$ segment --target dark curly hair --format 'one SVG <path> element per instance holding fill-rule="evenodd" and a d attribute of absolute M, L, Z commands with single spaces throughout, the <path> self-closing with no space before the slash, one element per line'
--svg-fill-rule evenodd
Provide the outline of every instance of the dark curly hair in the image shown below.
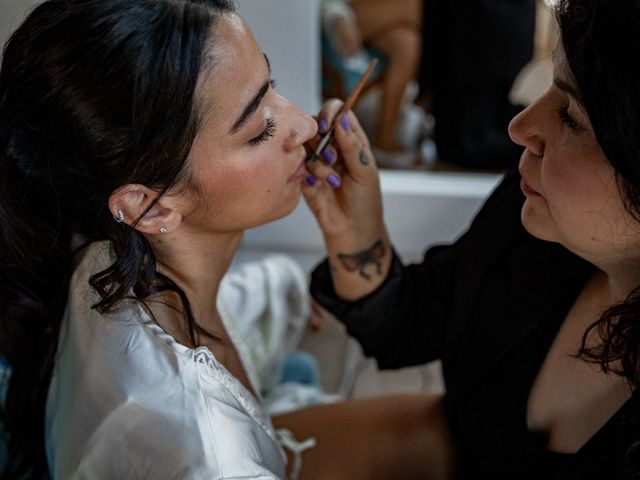
<path fill-rule="evenodd" d="M 636 220 L 640 221 L 640 2 L 636 0 L 561 0 L 555 9 L 560 27 L 562 45 L 571 71 L 575 79 L 582 102 L 588 114 L 599 144 L 608 160 L 616 171 L 618 187 L 627 209 Z M 608 309 L 584 334 L 581 348 L 578 355 L 587 360 L 599 364 L 605 372 L 611 372 L 626 378 L 633 389 L 640 385 L 640 285 L 623 302 Z M 627 452 L 629 478 L 640 478 L 640 438 Z M 597 346 L 587 346 L 587 338 L 592 331 L 597 332 L 601 340 Z M 627 421 L 639 422 L 638 418 Z"/>
<path fill-rule="evenodd" d="M 196 326 L 185 295 L 175 283 L 158 273 L 151 245 L 136 229 L 114 221 L 108 207 L 109 196 L 123 184 L 144 184 L 157 192 L 158 198 L 171 187 L 191 184 L 187 159 L 198 125 L 198 110 L 194 98 L 197 82 L 214 38 L 215 19 L 235 9 L 231 0 L 49 0 L 36 7 L 6 43 L 0 74 L 0 354 L 8 360 L 12 373 L 1 418 L 10 435 L 7 464 L 1 478 L 47 477 L 44 449 L 44 406 L 71 276 L 78 239 L 85 243 L 109 239 L 116 253 L 117 262 L 90 280 L 101 299 L 95 308 L 106 312 L 132 291 L 141 301 L 158 291 L 172 290 L 182 298 L 190 337 L 195 345 Z"/>

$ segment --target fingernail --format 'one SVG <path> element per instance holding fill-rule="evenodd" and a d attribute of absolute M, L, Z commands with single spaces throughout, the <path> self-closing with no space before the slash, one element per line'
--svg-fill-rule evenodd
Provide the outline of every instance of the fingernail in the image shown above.
<path fill-rule="evenodd" d="M 341 118 L 341 125 L 344 130 L 347 131 L 349 130 L 349 124 L 348 119 L 346 114 L 343 114 Z"/>
<path fill-rule="evenodd" d="M 319 130 L 321 133 L 326 131 L 328 128 L 328 124 L 326 120 L 325 119 L 321 119 L 319 123 Z"/>
<path fill-rule="evenodd" d="M 317 178 L 314 176 L 310 175 L 305 177 L 305 182 L 310 186 L 314 186 L 317 182 Z"/>
<path fill-rule="evenodd" d="M 336 159 L 336 157 L 333 152 L 329 149 L 328 148 L 324 150 L 323 149 L 322 156 L 324 160 L 327 165 L 331 165 Z"/>
<path fill-rule="evenodd" d="M 327 177 L 327 182 L 335 189 L 341 186 L 341 181 L 339 177 L 335 175 L 332 174 Z"/>

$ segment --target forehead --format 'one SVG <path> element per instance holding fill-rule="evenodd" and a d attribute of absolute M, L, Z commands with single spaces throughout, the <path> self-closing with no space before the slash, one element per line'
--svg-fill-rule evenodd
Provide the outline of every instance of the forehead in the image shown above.
<path fill-rule="evenodd" d="M 261 50 L 250 29 L 241 17 L 234 13 L 221 14 L 215 22 L 197 88 L 197 97 L 201 105 L 202 111 L 205 117 L 215 114 L 220 114 L 222 110 L 232 110 L 246 104 L 256 92 L 256 85 L 264 81 L 267 69 L 264 57 Z"/>
<path fill-rule="evenodd" d="M 210 41 L 213 43 L 208 50 L 208 62 L 215 71 L 219 67 L 228 67 L 232 64 L 248 60 L 253 55 L 261 55 L 261 51 L 250 29 L 246 23 L 241 17 L 234 13 L 226 13 L 219 16 L 213 27 L 214 31 Z M 219 74 L 224 72 L 215 72 Z"/>
<path fill-rule="evenodd" d="M 576 84 L 573 77 L 566 59 L 565 53 L 563 48 L 561 42 L 558 42 L 553 52 L 552 56 L 554 73 L 554 77 L 558 78 L 562 80 L 566 83 L 572 85 Z"/>

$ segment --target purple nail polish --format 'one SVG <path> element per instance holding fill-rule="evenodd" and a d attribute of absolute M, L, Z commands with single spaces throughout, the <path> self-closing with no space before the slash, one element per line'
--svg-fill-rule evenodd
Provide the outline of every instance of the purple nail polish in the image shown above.
<path fill-rule="evenodd" d="M 326 120 L 325 119 L 321 119 L 319 123 L 319 131 L 321 132 L 325 132 L 328 128 L 328 124 Z"/>
<path fill-rule="evenodd" d="M 335 162 L 336 158 L 336 157 L 333 152 L 329 149 L 325 149 L 322 153 L 322 157 L 327 165 L 330 165 Z"/>
<path fill-rule="evenodd" d="M 335 175 L 332 174 L 327 177 L 327 181 L 334 189 L 340 187 L 341 183 L 341 182 L 340 178 Z"/>
<path fill-rule="evenodd" d="M 341 118 L 341 125 L 344 130 L 347 131 L 349 130 L 349 124 L 348 119 L 346 114 L 343 114 Z"/>
<path fill-rule="evenodd" d="M 317 178 L 314 176 L 310 175 L 305 177 L 305 182 L 310 186 L 314 186 L 317 182 Z"/>

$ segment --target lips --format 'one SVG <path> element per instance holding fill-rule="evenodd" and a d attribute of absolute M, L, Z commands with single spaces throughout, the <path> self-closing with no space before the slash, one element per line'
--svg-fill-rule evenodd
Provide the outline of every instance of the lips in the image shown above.
<path fill-rule="evenodd" d="M 532 188 L 527 182 L 524 176 L 523 176 L 521 180 L 521 189 L 525 195 L 530 196 L 541 196 L 541 194 Z"/>
<path fill-rule="evenodd" d="M 291 177 L 288 179 L 288 183 L 296 183 L 301 181 L 310 173 L 306 170 L 304 158 L 298 167 Z"/>

